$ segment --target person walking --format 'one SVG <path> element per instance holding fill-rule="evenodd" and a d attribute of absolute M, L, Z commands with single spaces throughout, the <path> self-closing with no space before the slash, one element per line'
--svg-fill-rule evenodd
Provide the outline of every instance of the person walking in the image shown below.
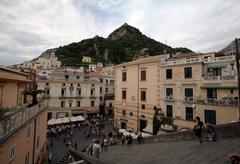
<path fill-rule="evenodd" d="M 142 139 L 142 133 L 140 131 L 137 137 L 137 140 L 139 144 L 141 143 Z"/>
<path fill-rule="evenodd" d="M 132 142 L 132 136 L 130 134 L 128 137 L 128 142 L 129 148 L 131 146 Z"/>
<path fill-rule="evenodd" d="M 203 128 L 203 123 L 204 122 L 200 121 L 200 117 L 197 116 L 195 119 L 196 119 L 196 123 L 193 129 L 197 138 L 198 138 L 199 144 L 200 145 L 203 143 L 202 138 L 202 131 L 204 127 Z"/>
<path fill-rule="evenodd" d="M 48 156 L 48 164 L 51 164 L 53 156 L 54 155 L 50 152 Z"/>
<path fill-rule="evenodd" d="M 97 141 L 93 144 L 93 154 L 95 158 L 99 158 L 100 157 L 101 147 L 99 143 L 99 140 L 95 140 Z"/>

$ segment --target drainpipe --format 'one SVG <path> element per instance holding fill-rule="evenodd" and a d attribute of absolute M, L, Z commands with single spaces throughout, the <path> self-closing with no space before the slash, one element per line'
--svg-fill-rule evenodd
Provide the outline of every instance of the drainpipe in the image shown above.
<path fill-rule="evenodd" d="M 139 94 L 140 90 L 139 85 L 139 64 L 137 64 L 137 72 L 138 70 L 137 76 L 137 80 L 138 78 L 137 83 L 137 132 L 140 131 L 140 126 L 139 111 Z"/>
<path fill-rule="evenodd" d="M 37 120 L 35 115 L 34 122 L 34 128 L 33 141 L 33 149 L 32 160 L 32 164 L 34 164 L 35 156 L 35 152 L 36 138 L 36 124 Z"/>
<path fill-rule="evenodd" d="M 239 55 L 238 44 L 238 40 L 236 37 L 235 41 L 236 47 L 236 51 L 235 56 L 237 69 L 238 79 L 238 101 L 239 115 L 238 114 L 239 118 L 238 118 L 240 121 L 240 77 L 239 62 Z"/>

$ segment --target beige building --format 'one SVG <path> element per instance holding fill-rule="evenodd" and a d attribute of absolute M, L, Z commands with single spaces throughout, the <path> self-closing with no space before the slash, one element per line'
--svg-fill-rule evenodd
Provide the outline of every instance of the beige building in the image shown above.
<path fill-rule="evenodd" d="M 99 108 L 100 88 L 101 84 L 99 81 L 87 78 L 85 76 L 84 72 L 79 71 L 72 69 L 60 69 L 53 71 L 49 79 L 42 80 L 38 80 L 38 89 L 45 89 L 47 94 L 50 98 L 49 103 L 48 115 L 48 119 L 55 118 L 72 116 L 81 115 L 88 116 L 97 115 L 99 112 Z"/>
<path fill-rule="evenodd" d="M 134 61 L 121 64 L 115 66 L 115 92 L 114 111 L 114 115 L 115 125 L 119 128 L 125 128 L 136 132 L 145 128 L 148 123 L 151 125 L 154 113 L 154 108 L 159 107 L 160 91 L 160 74 L 159 70 L 160 66 L 160 56 L 153 56 Z"/>
<path fill-rule="evenodd" d="M 234 56 L 224 56 L 214 53 L 207 53 L 205 54 L 198 54 L 186 55 L 182 54 L 172 55 L 165 55 L 149 57 L 126 63 L 121 64 L 116 66 L 115 119 L 116 126 L 120 128 L 126 128 L 130 130 L 137 131 L 152 123 L 154 108 L 160 110 L 166 116 L 174 119 L 174 123 L 179 129 L 184 128 L 192 128 L 194 125 L 194 118 L 198 115 L 205 123 L 210 122 L 214 124 L 221 124 L 238 120 L 239 116 L 237 78 L 236 65 Z"/>
<path fill-rule="evenodd" d="M 0 126 L 0 158 L 2 164 L 16 164 L 23 163 L 27 164 L 34 163 L 39 163 L 43 162 L 46 151 L 46 132 L 47 114 L 46 110 L 47 106 L 47 101 L 43 101 L 36 105 L 31 107 L 27 107 L 27 98 L 23 95 L 23 91 L 28 88 L 31 81 L 27 79 L 30 77 L 28 74 L 12 70 L 4 67 L 0 67 L 0 107 L 5 108 L 9 108 L 8 114 L 9 118 L 3 122 L 1 119 Z"/>

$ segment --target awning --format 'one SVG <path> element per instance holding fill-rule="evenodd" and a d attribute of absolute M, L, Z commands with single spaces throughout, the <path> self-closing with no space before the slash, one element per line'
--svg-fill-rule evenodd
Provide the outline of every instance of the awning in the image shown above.
<path fill-rule="evenodd" d="M 205 89 L 238 89 L 238 86 L 203 86 L 200 88 Z"/>
<path fill-rule="evenodd" d="M 99 109 L 97 108 L 88 108 L 90 109 L 86 109 L 86 113 L 99 113 Z"/>
<path fill-rule="evenodd" d="M 62 117 L 62 123 L 69 123 L 70 121 L 68 117 L 64 117 L 63 119 Z"/>

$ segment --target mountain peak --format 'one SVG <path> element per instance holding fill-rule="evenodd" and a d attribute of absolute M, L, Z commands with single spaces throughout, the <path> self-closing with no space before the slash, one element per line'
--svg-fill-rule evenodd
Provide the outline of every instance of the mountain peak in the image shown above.
<path fill-rule="evenodd" d="M 126 35 L 131 33 L 131 34 L 133 33 L 142 35 L 143 34 L 139 31 L 140 30 L 136 28 L 127 24 L 128 23 L 124 23 L 124 24 L 112 32 L 108 37 L 108 39 L 115 40 L 117 40 L 121 38 Z"/>

